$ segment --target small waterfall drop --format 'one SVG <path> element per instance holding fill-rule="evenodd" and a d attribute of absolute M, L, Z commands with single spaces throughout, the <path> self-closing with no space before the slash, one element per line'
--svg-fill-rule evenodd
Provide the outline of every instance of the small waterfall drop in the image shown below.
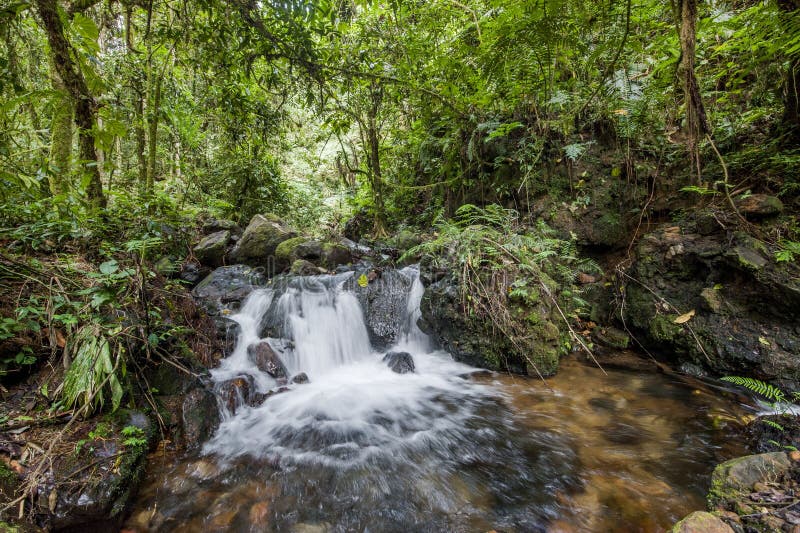
<path fill-rule="evenodd" d="M 261 406 L 240 408 L 234 416 L 227 416 L 216 435 L 205 447 L 205 451 L 223 457 L 246 455 L 296 463 L 312 463 L 340 467 L 349 467 L 373 460 L 396 460 L 413 461 L 412 456 L 431 454 L 432 449 L 443 452 L 467 437 L 468 423 L 486 397 L 499 394 L 490 386 L 474 383 L 464 378 L 475 369 L 456 362 L 445 352 L 433 350 L 430 340 L 416 325 L 420 315 L 419 305 L 424 291 L 416 268 L 410 267 L 400 272 L 412 281 L 404 296 L 406 300 L 404 316 L 395 317 L 402 329 L 398 341 L 390 350 L 407 352 L 413 357 L 415 372 L 401 375 L 392 371 L 382 359 L 385 352 L 378 352 L 371 347 L 363 310 L 355 294 L 344 289 L 345 283 L 353 274 L 294 278 L 280 295 L 271 289 L 257 291 L 248 298 L 240 312 L 232 318 L 239 324 L 240 334 L 234 351 L 212 375 L 218 383 L 244 374 L 252 376 L 261 393 L 286 385 L 260 371 L 248 357 L 248 346 L 260 341 L 257 328 L 266 320 L 281 324 L 283 341 L 268 339 L 291 376 L 303 372 L 309 377 L 309 383 L 289 385 L 290 390 L 270 396 Z"/>

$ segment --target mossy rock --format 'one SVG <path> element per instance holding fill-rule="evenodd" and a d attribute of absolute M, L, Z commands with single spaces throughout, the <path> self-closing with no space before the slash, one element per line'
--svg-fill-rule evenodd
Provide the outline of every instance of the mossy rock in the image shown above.
<path fill-rule="evenodd" d="M 754 483 L 764 483 L 773 482 L 777 480 L 791 468 L 791 460 L 785 452 L 773 452 L 762 454 L 745 456 L 730 460 L 717 466 L 712 474 L 711 487 L 708 494 L 708 503 L 711 508 L 723 507 L 732 508 L 738 500 L 746 498 L 752 491 Z"/>
<path fill-rule="evenodd" d="M 679 522 L 671 529 L 671 533 L 733 533 L 734 530 L 720 518 L 714 514 L 702 511 L 697 511 L 692 513 Z"/>
<path fill-rule="evenodd" d="M 281 272 L 287 269 L 295 260 L 300 258 L 296 254 L 296 249 L 310 240 L 307 237 L 299 236 L 285 240 L 278 245 L 275 250 L 275 266 L 276 272 Z"/>
<path fill-rule="evenodd" d="M 289 228 L 273 215 L 260 214 L 253 217 L 237 244 L 230 254 L 233 261 L 253 266 L 267 267 L 270 271 L 267 275 L 273 275 L 278 272 L 274 260 L 277 247 L 285 241 L 297 236 L 295 232 Z"/>

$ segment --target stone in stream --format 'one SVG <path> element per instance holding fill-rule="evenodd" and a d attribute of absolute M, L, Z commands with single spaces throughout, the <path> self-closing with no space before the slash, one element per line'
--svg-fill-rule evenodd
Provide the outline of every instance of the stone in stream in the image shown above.
<path fill-rule="evenodd" d="M 256 366 L 260 370 L 268 374 L 274 378 L 287 378 L 288 374 L 287 370 L 283 363 L 267 341 L 263 340 L 255 344 L 250 345 L 247 350 L 249 358 Z"/>
<path fill-rule="evenodd" d="M 671 531 L 671 533 L 735 533 L 732 528 L 718 517 L 711 513 L 700 511 L 696 511 L 691 514 L 676 524 Z"/>
<path fill-rule="evenodd" d="M 390 369 L 395 372 L 401 374 L 412 372 L 414 372 L 415 368 L 414 362 L 412 356 L 406 352 L 388 352 L 383 358 L 383 362 L 387 363 Z"/>
<path fill-rule="evenodd" d="M 242 375 L 222 383 L 217 386 L 217 391 L 230 414 L 235 414 L 238 407 L 250 403 L 250 398 L 255 387 L 252 376 L 246 375 Z"/>
<path fill-rule="evenodd" d="M 293 377 L 290 382 L 296 384 L 301 384 L 308 383 L 309 379 L 306 373 L 305 372 L 301 372 Z"/>
<path fill-rule="evenodd" d="M 215 432 L 220 422 L 219 411 L 216 396 L 207 388 L 200 386 L 189 392 L 185 397 L 182 408 L 182 422 L 185 445 L 187 449 L 196 449 Z"/>
<path fill-rule="evenodd" d="M 709 505 L 725 507 L 738 500 L 746 499 L 756 483 L 763 483 L 777 480 L 791 468 L 791 461 L 785 451 L 746 456 L 730 460 L 717 466 L 712 475 L 711 486 L 708 496 Z"/>
<path fill-rule="evenodd" d="M 278 246 L 285 241 L 297 236 L 296 232 L 285 226 L 279 218 L 269 214 L 265 215 L 257 214 L 251 220 L 239 241 L 231 252 L 231 257 L 234 261 L 256 266 L 260 266 L 274 269 L 275 254 Z M 278 272 L 268 272 L 268 275 L 273 275 Z"/>

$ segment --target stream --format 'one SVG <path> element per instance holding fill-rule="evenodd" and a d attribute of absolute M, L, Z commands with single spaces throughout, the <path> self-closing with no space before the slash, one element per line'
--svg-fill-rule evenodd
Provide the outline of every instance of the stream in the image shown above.
<path fill-rule="evenodd" d="M 413 267 L 401 271 L 412 280 L 401 322 L 403 333 L 392 351 L 411 354 L 415 370 L 404 374 L 394 372 L 372 346 L 359 299 L 342 287 L 352 274 L 296 278 L 282 290 L 265 288 L 253 291 L 233 319 L 240 327 L 236 348 L 211 374 L 218 385 L 246 374 L 260 393 L 284 389 L 257 406 L 222 406 L 222 425 L 200 453 L 189 457 L 154 457 L 127 526 L 140 531 L 285 531 L 298 533 L 352 531 L 453 531 L 476 532 L 665 531 L 686 514 L 705 507 L 704 496 L 713 465 L 746 452 L 738 443 L 742 420 L 753 412 L 716 388 L 672 375 L 593 367 L 572 356 L 564 358 L 558 375 L 545 381 L 487 372 L 455 362 L 447 353 L 437 350 L 416 325 L 423 288 Z M 257 368 L 247 348 L 259 342 L 267 322 L 276 323 L 280 338 L 268 339 L 290 376 L 305 372 L 309 382 L 285 384 Z"/>

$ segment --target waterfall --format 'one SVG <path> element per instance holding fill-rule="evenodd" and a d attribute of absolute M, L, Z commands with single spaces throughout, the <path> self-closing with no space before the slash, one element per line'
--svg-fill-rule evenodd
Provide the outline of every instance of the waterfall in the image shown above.
<path fill-rule="evenodd" d="M 405 374 L 394 373 L 383 360 L 385 352 L 375 350 L 370 344 L 365 312 L 355 294 L 345 289 L 353 274 L 294 278 L 283 290 L 265 289 L 252 292 L 239 313 L 231 317 L 240 327 L 235 351 L 211 374 L 218 384 L 243 375 L 251 379 L 260 394 L 269 395 L 262 404 L 238 407 L 235 415 L 227 413 L 218 432 L 203 450 L 222 457 L 249 455 L 299 463 L 312 463 L 344 467 L 372 460 L 389 460 L 432 449 L 445 450 L 464 435 L 466 421 L 474 416 L 481 399 L 496 393 L 493 388 L 464 379 L 475 369 L 453 361 L 449 354 L 433 349 L 430 339 L 416 326 L 420 315 L 419 305 L 424 291 L 417 268 L 409 267 L 400 272 L 412 282 L 407 285 L 405 312 L 396 317 L 401 333 L 392 351 L 407 352 L 413 359 L 415 371 Z M 260 370 L 248 356 L 248 346 L 267 340 L 286 368 L 288 378 L 302 372 L 308 376 L 309 383 L 287 383 Z M 259 328 L 266 322 L 278 324 L 281 338 L 260 339 Z"/>

